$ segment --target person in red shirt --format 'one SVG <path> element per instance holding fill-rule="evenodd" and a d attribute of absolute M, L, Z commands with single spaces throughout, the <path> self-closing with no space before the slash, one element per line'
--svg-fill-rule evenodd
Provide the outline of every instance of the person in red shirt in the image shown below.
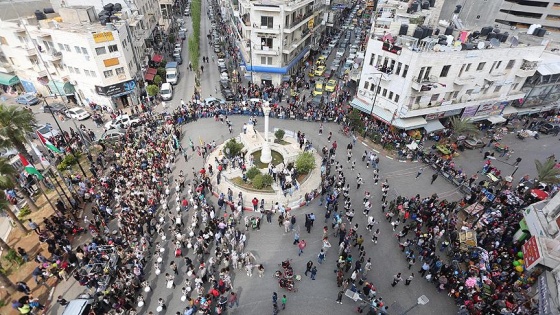
<path fill-rule="evenodd" d="M 256 212 L 258 207 L 259 202 L 257 198 L 255 198 L 257 197 L 253 198 L 252 203 L 254 211 Z"/>

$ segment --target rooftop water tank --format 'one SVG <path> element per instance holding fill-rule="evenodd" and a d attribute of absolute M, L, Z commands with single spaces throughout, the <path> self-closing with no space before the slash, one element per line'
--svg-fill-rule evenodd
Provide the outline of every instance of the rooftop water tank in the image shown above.
<path fill-rule="evenodd" d="M 502 43 L 507 41 L 509 34 L 508 32 L 504 32 L 506 33 L 499 34 L 499 38 L 498 38 Z"/>
<path fill-rule="evenodd" d="M 44 13 L 40 10 L 36 10 L 34 13 L 37 20 L 40 21 L 38 20 L 43 20 L 47 19 L 47 17 L 45 13 Z"/>
<path fill-rule="evenodd" d="M 105 10 L 109 11 L 113 11 L 114 5 L 113 3 L 109 3 L 103 6 L 104 11 Z"/>
<path fill-rule="evenodd" d="M 418 39 L 422 39 L 424 37 L 422 37 L 424 32 L 423 28 L 419 26 L 418 25 L 414 31 L 413 36 L 413 37 Z"/>
<path fill-rule="evenodd" d="M 413 2 L 411 6 L 411 12 L 413 13 L 418 11 L 420 6 L 421 5 L 417 2 Z"/>
<path fill-rule="evenodd" d="M 422 2 L 421 8 L 424 10 L 429 10 L 430 6 L 430 3 L 427 1 L 423 1 L 425 2 Z"/>
<path fill-rule="evenodd" d="M 483 27 L 481 30 L 480 35 L 483 36 L 487 36 L 491 31 L 492 33 L 493 28 L 491 27 Z"/>
<path fill-rule="evenodd" d="M 439 35 L 440 34 L 440 30 L 441 29 L 437 28 L 435 29 L 433 34 L 435 35 Z"/>
<path fill-rule="evenodd" d="M 44 8 L 43 11 L 45 14 L 50 14 L 55 13 L 54 9 L 52 8 Z"/>
<path fill-rule="evenodd" d="M 434 7 L 435 5 L 436 0 L 429 0 L 430 6 L 430 7 Z"/>
<path fill-rule="evenodd" d="M 534 34 L 535 29 L 539 28 L 542 26 L 538 24 L 532 24 L 529 28 L 527 32 L 527 34 L 532 35 Z"/>
<path fill-rule="evenodd" d="M 490 40 L 496 38 L 497 38 L 497 34 L 492 32 L 488 34 L 486 38 L 486 40 Z"/>
<path fill-rule="evenodd" d="M 536 35 L 538 37 L 544 37 L 544 36 L 546 33 L 546 29 L 544 28 L 537 28 L 535 31 L 534 35 Z"/>
<path fill-rule="evenodd" d="M 406 35 L 408 31 L 408 24 L 401 24 L 399 31 L 399 35 Z"/>
<path fill-rule="evenodd" d="M 453 33 L 454 28 L 451 26 L 447 26 L 449 27 L 446 27 L 444 34 L 447 35 L 452 35 Z"/>
<path fill-rule="evenodd" d="M 119 3 L 115 3 L 113 7 L 113 11 L 121 11 L 122 9 L 122 5 Z"/>

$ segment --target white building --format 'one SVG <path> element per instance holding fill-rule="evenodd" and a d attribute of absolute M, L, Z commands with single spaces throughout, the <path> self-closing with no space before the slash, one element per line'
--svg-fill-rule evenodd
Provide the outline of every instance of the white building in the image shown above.
<path fill-rule="evenodd" d="M 17 78 L 26 92 L 38 92 L 44 95 L 62 95 L 65 100 L 86 106 L 91 102 L 115 108 L 139 104 L 139 89 L 136 85 L 136 77 L 141 74 L 133 48 L 130 30 L 126 21 L 113 19 L 112 23 L 104 25 L 95 20 L 97 16 L 93 7 L 74 6 L 59 9 L 59 14 L 50 14 L 46 19 L 28 18 L 17 20 L 0 22 L 0 40 L 6 61 L 2 70 Z"/>
<path fill-rule="evenodd" d="M 474 34 L 469 31 L 455 32 L 446 36 L 442 34 L 446 29 L 438 30 L 439 36 L 432 35 L 436 30 L 432 28 L 422 28 L 408 23 L 401 16 L 400 20 L 395 19 L 378 21 L 372 26 L 372 39 L 368 43 L 358 91 L 352 103 L 354 107 L 372 115 L 376 119 L 406 130 L 424 127 L 430 131 L 444 128 L 437 119 L 456 115 L 476 121 L 486 119 L 493 123 L 504 121 L 503 116 L 517 111 L 508 105 L 514 100 L 525 97 L 521 89 L 526 79 L 535 73 L 547 41 L 541 37 L 532 36 L 525 34 L 516 34 L 513 44 L 511 42 L 512 36 L 499 40 L 502 35 Z M 406 23 L 408 27 L 400 27 Z"/>
<path fill-rule="evenodd" d="M 240 49 L 241 58 L 246 69 L 252 76 L 253 82 L 277 85 L 281 83 L 284 76 L 288 76 L 296 72 L 297 66 L 309 56 L 311 49 L 318 49 L 319 40 L 326 24 L 325 13 L 325 6 L 322 0 L 298 0 L 294 1 L 274 0 L 251 1 L 247 0 L 239 0 L 236 6 L 231 0 L 230 5 L 231 10 L 222 13 L 225 19 L 230 21 Z"/>

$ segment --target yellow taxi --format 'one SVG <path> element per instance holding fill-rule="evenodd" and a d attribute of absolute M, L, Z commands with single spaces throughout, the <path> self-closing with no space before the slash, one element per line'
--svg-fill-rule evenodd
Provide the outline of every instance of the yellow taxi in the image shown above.
<path fill-rule="evenodd" d="M 336 90 L 337 84 L 337 80 L 332 79 L 328 81 L 325 87 L 325 91 L 328 92 L 334 92 Z"/>
<path fill-rule="evenodd" d="M 326 69 L 326 67 L 324 66 L 318 66 L 315 71 L 314 74 L 316 76 L 322 76 Z"/>
<path fill-rule="evenodd" d="M 317 81 L 315 85 L 315 88 L 313 92 L 313 96 L 319 96 L 323 94 L 323 82 L 321 81 Z"/>
<path fill-rule="evenodd" d="M 316 64 L 317 66 L 324 65 L 325 65 L 327 57 L 325 56 L 321 56 L 317 59 Z"/>

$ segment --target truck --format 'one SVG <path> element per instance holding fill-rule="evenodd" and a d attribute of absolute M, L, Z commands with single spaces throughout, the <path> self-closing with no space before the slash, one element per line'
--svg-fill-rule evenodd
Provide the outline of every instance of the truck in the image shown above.
<path fill-rule="evenodd" d="M 180 74 L 177 66 L 177 62 L 168 62 L 166 65 L 166 82 L 170 83 L 171 84 L 176 85 L 178 82 Z"/>

